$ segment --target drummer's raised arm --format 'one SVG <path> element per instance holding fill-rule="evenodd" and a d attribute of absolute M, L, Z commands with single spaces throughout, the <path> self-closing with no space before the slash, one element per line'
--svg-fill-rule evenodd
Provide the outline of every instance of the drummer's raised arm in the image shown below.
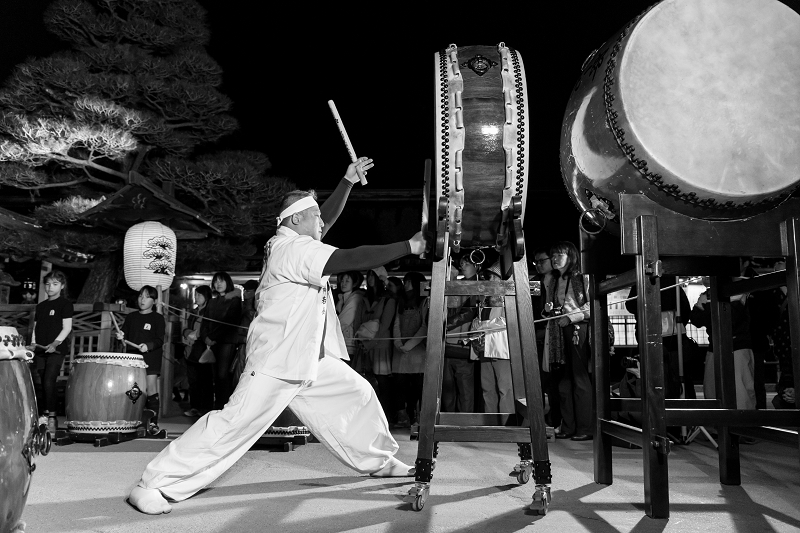
<path fill-rule="evenodd" d="M 349 165 L 345 175 L 339 183 L 337 187 L 320 208 L 321 217 L 325 224 L 322 233 L 323 237 L 339 217 L 349 196 L 350 191 L 355 183 L 359 181 L 358 171 L 360 170 L 364 175 L 374 164 L 371 158 L 361 157 L 355 162 Z"/>

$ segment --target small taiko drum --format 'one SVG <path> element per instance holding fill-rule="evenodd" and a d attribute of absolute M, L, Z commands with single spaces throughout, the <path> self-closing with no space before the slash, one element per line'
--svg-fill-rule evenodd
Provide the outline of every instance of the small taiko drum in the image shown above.
<path fill-rule="evenodd" d="M 66 391 L 66 427 L 69 432 L 83 434 L 105 434 L 111 432 L 128 433 L 135 432 L 141 423 L 145 401 L 143 388 L 146 384 L 146 365 L 140 354 L 87 352 L 78 355 L 73 363 L 68 380 Z"/>
<path fill-rule="evenodd" d="M 572 198 L 584 215 L 615 233 L 619 233 L 619 193 L 642 193 L 666 208 L 692 217 L 711 220 L 745 219 L 773 208 L 790 196 L 800 181 L 800 14 L 779 0 L 664 0 L 641 14 L 588 57 L 566 108 L 561 135 L 561 164 L 563 179 Z"/>
<path fill-rule="evenodd" d="M 471 46 L 459 47 L 454 44 L 435 54 L 435 100 L 436 150 L 430 196 L 436 212 L 432 220 L 436 220 L 437 256 L 441 257 L 443 233 L 449 231 L 450 241 L 455 253 L 462 247 L 473 248 L 502 245 L 506 239 L 513 239 L 515 227 L 520 241 L 528 183 L 530 127 L 525 71 L 520 53 L 500 42 L 497 46 Z"/>
<path fill-rule="evenodd" d="M 25 506 L 35 466 L 34 458 L 39 453 L 48 454 L 50 446 L 50 438 L 45 428 L 38 425 L 38 413 L 32 378 L 27 362 L 32 359 L 32 354 L 24 349 L 24 337 L 17 335 L 16 328 L 0 327 L 0 533 L 8 533 L 16 529 Z"/>

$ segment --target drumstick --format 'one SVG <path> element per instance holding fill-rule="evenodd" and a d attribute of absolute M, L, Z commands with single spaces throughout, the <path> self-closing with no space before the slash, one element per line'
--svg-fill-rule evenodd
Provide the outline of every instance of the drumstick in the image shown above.
<path fill-rule="evenodd" d="M 113 312 L 111 312 L 110 315 L 112 319 L 112 321 L 117 332 L 122 333 L 119 327 Z M 122 339 L 124 343 L 133 347 L 139 350 L 140 346 L 124 338 Z"/>
<path fill-rule="evenodd" d="M 355 151 L 344 127 L 333 100 L 329 100 L 328 103 L 338 128 L 351 159 L 351 162 L 355 163 L 357 159 Z M 356 169 L 362 186 L 367 184 L 367 181 L 362 171 L 357 166 Z"/>
<path fill-rule="evenodd" d="M 428 231 L 429 225 L 429 213 L 430 191 L 431 159 L 426 159 L 424 169 L 423 201 L 421 221 L 421 230 L 424 234 Z M 418 256 L 422 259 L 426 259 L 426 253 L 424 252 Z"/>

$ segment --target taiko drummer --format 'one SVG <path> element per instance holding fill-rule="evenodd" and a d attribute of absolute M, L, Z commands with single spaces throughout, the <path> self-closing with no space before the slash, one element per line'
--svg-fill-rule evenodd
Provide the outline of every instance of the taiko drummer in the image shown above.
<path fill-rule="evenodd" d="M 143 285 L 139 291 L 137 299 L 139 312 L 128 314 L 121 329 L 117 334 L 117 339 L 126 341 L 126 352 L 142 354 L 144 361 L 147 366 L 146 385 L 146 398 L 145 408 L 153 411 L 157 414 L 150 421 L 151 427 L 146 428 L 149 432 L 154 434 L 158 433 L 157 418 L 160 408 L 160 400 L 158 392 L 158 378 L 161 373 L 162 355 L 165 332 L 165 324 L 164 317 L 159 313 L 154 311 L 154 306 L 159 297 L 157 289 L 148 285 Z"/>
<path fill-rule="evenodd" d="M 323 206 L 318 206 L 313 191 L 292 191 L 283 198 L 277 233 L 267 244 L 264 264 L 256 296 L 258 313 L 248 330 L 246 366 L 234 393 L 222 410 L 208 413 L 165 449 L 147 466 L 140 481 L 130 494 L 129 502 L 145 514 L 170 513 L 171 507 L 166 498 L 176 501 L 187 499 L 212 482 L 236 462 L 267 429 L 284 409 L 289 407 L 335 457 L 358 472 L 380 477 L 412 476 L 415 470 L 394 457 L 399 448 L 391 433 L 381 405 L 370 384 L 341 360 L 349 359 L 327 281 L 329 275 L 346 271 L 372 269 L 409 254 L 422 254 L 427 243 L 420 232 L 409 240 L 381 246 L 365 246 L 344 250 L 321 243 L 321 239 L 337 219 L 358 176 L 373 166 L 372 160 L 362 157 L 349 166 L 344 178 Z"/>

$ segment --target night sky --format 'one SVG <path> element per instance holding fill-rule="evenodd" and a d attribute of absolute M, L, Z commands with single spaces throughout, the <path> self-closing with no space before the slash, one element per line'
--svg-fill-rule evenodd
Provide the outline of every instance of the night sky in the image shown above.
<path fill-rule="evenodd" d="M 559 137 L 565 106 L 587 55 L 653 2 L 565 0 L 552 2 L 464 5 L 429 2 L 424 10 L 404 3 L 383 4 L 381 8 L 315 10 L 310 3 L 260 2 L 260 7 L 240 7 L 257 2 L 202 0 L 213 33 L 208 51 L 224 70 L 223 92 L 234 101 L 233 115 L 240 121 L 240 131 L 220 142 L 219 148 L 258 150 L 267 154 L 273 163 L 272 174 L 290 178 L 301 188 L 333 189 L 350 162 L 329 111 L 326 100 L 334 99 L 357 153 L 374 158 L 376 166 L 369 174 L 370 188 L 421 188 L 424 160 L 433 157 L 434 53 L 452 43 L 462 46 L 503 42 L 519 51 L 525 63 L 532 121 L 532 168 L 525 225 L 529 243 L 535 246 L 558 239 L 577 240 L 577 214 L 562 183 L 559 161 Z M 0 5 L 0 80 L 5 80 L 13 66 L 29 56 L 44 56 L 64 46 L 44 30 L 41 15 L 48 0 L 1 0 Z"/>

